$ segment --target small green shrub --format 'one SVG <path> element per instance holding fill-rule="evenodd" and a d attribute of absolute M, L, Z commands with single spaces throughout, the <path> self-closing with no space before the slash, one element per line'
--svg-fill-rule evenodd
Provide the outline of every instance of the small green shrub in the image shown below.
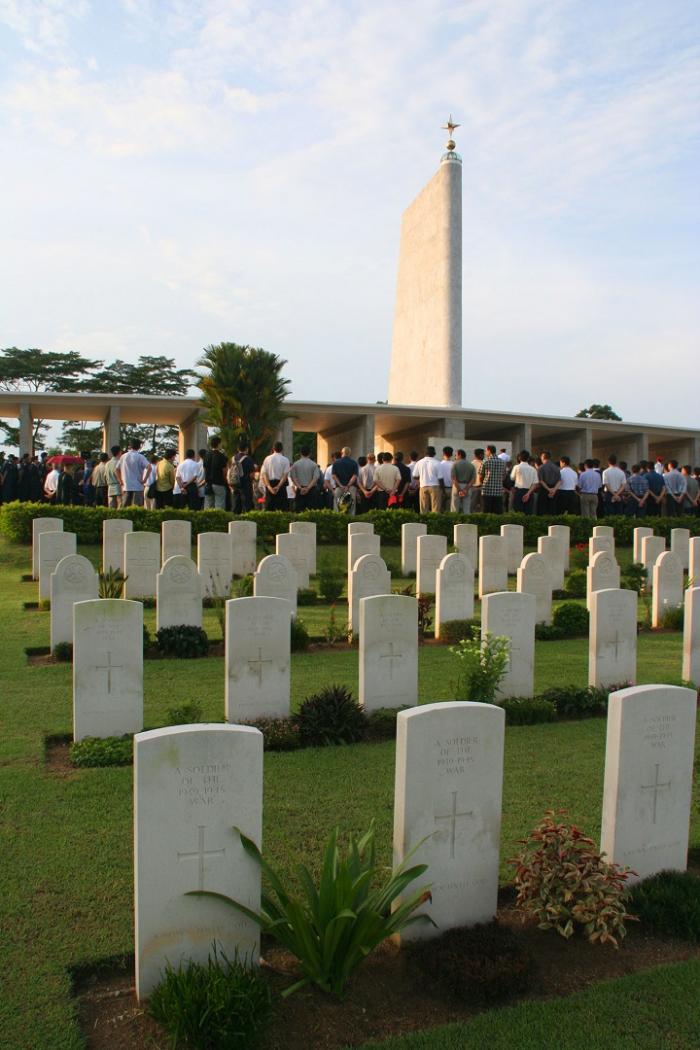
<path fill-rule="evenodd" d="M 324 638 L 331 646 L 342 642 L 347 642 L 350 632 L 347 616 L 339 624 L 337 620 L 335 604 L 331 604 L 328 625 L 324 633 Z"/>
<path fill-rule="evenodd" d="M 363 710 L 347 688 L 343 685 L 331 685 L 306 698 L 292 719 L 298 730 L 302 746 L 322 746 L 351 744 L 363 739 L 366 733 L 366 718 Z"/>
<path fill-rule="evenodd" d="M 381 708 L 373 711 L 366 715 L 367 733 L 367 738 L 373 740 L 380 740 L 395 739 L 396 735 L 396 725 L 399 709 Z"/>
<path fill-rule="evenodd" d="M 143 649 L 144 653 L 148 651 L 152 645 L 150 632 L 146 624 L 144 622 L 142 631 L 143 639 Z"/>
<path fill-rule="evenodd" d="M 588 543 L 578 543 L 570 549 L 570 556 L 569 565 L 570 571 L 579 570 L 586 570 L 589 560 L 589 552 Z"/>
<path fill-rule="evenodd" d="M 645 588 L 647 580 L 645 566 L 641 563 L 633 563 L 624 573 L 621 580 L 621 586 L 626 589 L 634 590 L 640 595 Z"/>
<path fill-rule="evenodd" d="M 318 591 L 321 597 L 326 603 L 331 604 L 335 603 L 342 595 L 344 586 L 344 580 L 340 575 L 330 569 L 324 568 L 318 573 Z"/>
<path fill-rule="evenodd" d="M 538 695 L 538 699 L 553 704 L 559 717 L 568 719 L 584 717 L 592 717 L 605 714 L 607 709 L 608 691 L 591 687 L 580 687 L 572 685 L 563 685 L 546 690 Z"/>
<path fill-rule="evenodd" d="M 301 747 L 301 741 L 298 727 L 292 719 L 286 718 L 261 718 L 249 723 L 263 733 L 263 746 L 265 751 L 288 751 L 295 750 Z"/>
<path fill-rule="evenodd" d="M 72 662 L 73 656 L 73 647 L 72 643 L 66 642 L 60 642 L 53 648 L 53 655 L 56 660 L 62 662 Z"/>
<path fill-rule="evenodd" d="M 210 955 L 206 966 L 189 960 L 176 969 L 166 963 L 163 980 L 152 992 L 149 1002 L 149 1010 L 154 1019 L 166 1029 L 174 1047 L 185 1046 L 201 1050 L 251 1050 L 258 1046 L 271 1017 L 272 1007 L 270 989 L 257 970 L 248 968 L 236 959 L 231 963 L 221 950 L 221 962 L 214 944 L 214 958 Z"/>
<path fill-rule="evenodd" d="M 450 651 L 462 662 L 463 669 L 459 676 L 456 690 L 457 698 L 488 703 L 493 703 L 497 689 L 507 670 L 509 649 L 509 638 L 491 635 L 488 631 L 483 640 L 473 628 L 472 639 L 462 639 L 458 645 L 450 647 Z"/>
<path fill-rule="evenodd" d="M 438 938 L 416 942 L 410 949 L 428 980 L 437 982 L 450 998 L 463 1002 L 495 1003 L 526 992 L 530 986 L 534 970 L 533 957 L 512 929 L 501 925 L 495 920 L 490 923 L 448 930 Z"/>
<path fill-rule="evenodd" d="M 77 767 L 94 767 L 131 765 L 133 761 L 133 738 L 130 734 L 119 737 L 110 737 L 104 738 L 86 737 L 79 741 L 72 743 L 70 747 L 70 759 L 72 764 Z"/>
<path fill-rule="evenodd" d="M 631 888 L 629 905 L 641 921 L 652 931 L 663 936 L 674 937 L 694 943 L 700 943 L 700 878 L 689 872 L 663 871 L 636 884 Z"/>
<path fill-rule="evenodd" d="M 471 639 L 473 635 L 473 628 L 480 629 L 480 621 L 477 619 L 458 620 L 445 621 L 440 626 L 440 640 L 455 644 L 460 642 L 464 639 Z"/>
<path fill-rule="evenodd" d="M 562 640 L 565 636 L 562 629 L 551 624 L 537 623 L 535 626 L 535 638 L 539 641 L 555 641 Z"/>
<path fill-rule="evenodd" d="M 506 725 L 530 725 L 555 721 L 557 714 L 555 704 L 549 700 L 538 697 L 509 697 L 498 702 L 498 706 L 502 707 L 506 713 Z"/>
<path fill-rule="evenodd" d="M 292 652 L 301 651 L 308 649 L 310 638 L 308 631 L 304 622 L 299 616 L 291 620 L 291 636 L 290 643 Z"/>
<path fill-rule="evenodd" d="M 254 577 L 252 573 L 234 580 L 231 587 L 231 598 L 252 597 L 254 593 Z"/>
<path fill-rule="evenodd" d="M 297 593 L 297 604 L 301 606 L 308 606 L 316 604 L 317 600 L 317 596 L 316 591 L 312 588 L 300 588 Z"/>
<path fill-rule="evenodd" d="M 660 619 L 660 626 L 666 630 L 677 631 L 682 631 L 684 622 L 684 605 L 677 606 L 669 606 L 664 609 Z"/>
<path fill-rule="evenodd" d="M 587 575 L 585 570 L 581 569 L 576 569 L 571 571 L 565 580 L 564 589 L 569 598 L 585 598 L 587 590 Z"/>
<path fill-rule="evenodd" d="M 203 711 L 201 701 L 196 701 L 185 702 L 179 706 L 168 709 L 167 718 L 167 725 L 193 724 L 201 722 Z"/>
<path fill-rule="evenodd" d="M 98 594 L 99 598 L 108 599 L 122 599 L 124 592 L 124 586 L 127 578 L 119 569 L 111 569 L 106 572 L 98 572 Z"/>
<path fill-rule="evenodd" d="M 552 616 L 552 625 L 562 632 L 562 636 L 569 638 L 585 636 L 589 633 L 589 614 L 585 606 L 572 601 L 567 601 L 554 609 Z"/>
<path fill-rule="evenodd" d="M 549 810 L 527 839 L 518 840 L 524 847 L 519 856 L 509 862 L 515 866 L 516 905 L 525 918 L 536 918 L 540 929 L 554 929 L 567 940 L 579 928 L 591 943 L 610 943 L 618 948 L 618 940 L 626 936 L 625 921 L 634 917 L 627 913 L 626 904 L 628 869 L 604 860 L 595 843 L 576 827 L 555 820 L 554 812 Z"/>
<path fill-rule="evenodd" d="M 192 891 L 192 896 L 214 896 L 255 921 L 299 960 L 303 977 L 281 994 L 286 996 L 311 983 L 336 996 L 342 997 L 348 978 L 375 947 L 409 925 L 433 922 L 426 914 L 413 914 L 429 897 L 429 887 L 407 892 L 408 887 L 426 871 L 427 865 L 408 866 L 411 854 L 387 876 L 376 858 L 375 831 L 373 824 L 359 840 L 349 835 L 347 849 L 343 854 L 338 845 L 338 828 L 333 829 L 326 843 L 320 866 L 320 879 L 317 887 L 307 868 L 300 866 L 301 897 L 295 898 L 287 891 L 280 877 L 264 858 L 255 843 L 237 829 L 244 851 L 261 866 L 264 877 L 260 912 L 256 913 L 233 899 L 206 891 Z M 393 908 L 399 897 L 402 903 Z"/>
<path fill-rule="evenodd" d="M 189 625 L 178 625 L 158 629 L 156 636 L 156 644 L 158 649 L 163 655 L 185 659 L 205 657 L 209 650 L 209 641 L 206 632 L 200 627 Z"/>

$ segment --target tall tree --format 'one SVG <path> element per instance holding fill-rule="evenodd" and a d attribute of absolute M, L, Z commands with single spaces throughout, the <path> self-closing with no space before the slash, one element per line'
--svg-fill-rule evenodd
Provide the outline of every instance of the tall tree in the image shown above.
<path fill-rule="evenodd" d="M 617 414 L 608 404 L 603 405 L 597 404 L 593 404 L 588 408 L 583 409 L 577 413 L 575 418 L 583 418 L 603 420 L 608 420 L 621 421 L 622 417 Z"/>
<path fill-rule="evenodd" d="M 208 370 L 199 380 L 206 423 L 219 429 L 225 449 L 230 453 L 235 450 L 241 437 L 247 437 L 254 455 L 268 445 L 283 422 L 291 414 L 284 411 L 283 404 L 288 392 L 289 381 L 282 378 L 281 372 L 287 362 L 275 354 L 258 348 L 227 342 L 206 347 L 198 363 L 199 367 Z"/>

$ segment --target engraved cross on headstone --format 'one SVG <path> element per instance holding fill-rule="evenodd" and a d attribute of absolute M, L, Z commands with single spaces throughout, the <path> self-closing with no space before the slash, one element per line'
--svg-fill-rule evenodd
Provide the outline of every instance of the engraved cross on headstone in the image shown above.
<path fill-rule="evenodd" d="M 198 828 L 198 847 L 196 851 L 190 852 L 177 852 L 178 860 L 191 859 L 198 859 L 198 884 L 197 889 L 200 891 L 204 890 L 205 864 L 205 858 L 213 856 L 222 857 L 225 855 L 225 849 L 209 850 L 204 850 L 204 841 L 206 826 L 200 825 Z"/>
<path fill-rule="evenodd" d="M 660 783 L 658 779 L 660 764 L 655 764 L 655 779 L 654 784 L 646 785 L 641 785 L 642 790 L 654 790 L 653 805 L 653 814 L 652 823 L 656 825 L 657 807 L 658 791 L 663 788 L 670 788 L 672 782 Z"/>
<path fill-rule="evenodd" d="M 116 665 L 112 664 L 112 656 L 111 651 L 108 651 L 106 657 L 106 665 L 96 665 L 96 670 L 105 670 L 107 673 L 107 690 L 108 694 L 111 694 L 112 682 L 112 671 L 119 669 L 123 669 L 123 665 Z"/>
<path fill-rule="evenodd" d="M 456 823 L 458 818 L 463 817 L 473 817 L 473 811 L 457 812 L 457 791 L 451 792 L 452 800 L 451 813 L 444 815 L 435 815 L 435 821 L 450 821 L 450 859 L 455 859 Z"/>
<path fill-rule="evenodd" d="M 404 653 L 394 653 L 394 641 L 388 643 L 390 651 L 389 653 L 380 654 L 380 660 L 389 660 L 389 677 L 393 679 L 393 671 L 394 661 L 401 661 L 404 657 Z"/>
<path fill-rule="evenodd" d="M 271 659 L 264 660 L 262 657 L 262 648 L 258 646 L 258 656 L 257 660 L 249 660 L 248 665 L 255 674 L 256 672 L 258 679 L 258 683 L 261 688 L 262 684 L 263 665 L 274 663 Z"/>

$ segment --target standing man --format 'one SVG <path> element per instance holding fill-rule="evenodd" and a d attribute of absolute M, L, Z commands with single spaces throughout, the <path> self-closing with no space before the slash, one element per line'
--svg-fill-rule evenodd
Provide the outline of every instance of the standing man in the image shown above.
<path fill-rule="evenodd" d="M 479 472 L 481 481 L 482 509 L 485 513 L 503 514 L 503 507 L 504 479 L 506 471 L 506 464 L 496 454 L 496 446 L 490 444 L 486 449 L 486 457 L 482 463 Z"/>
<path fill-rule="evenodd" d="M 666 490 L 662 473 L 658 472 L 653 464 L 649 463 L 641 465 L 644 471 L 644 475 L 647 481 L 649 493 L 646 504 L 646 510 L 647 516 L 657 517 L 661 515 L 665 499 Z"/>
<path fill-rule="evenodd" d="M 278 440 L 273 446 L 273 451 L 264 459 L 261 469 L 260 476 L 265 494 L 265 510 L 287 510 L 287 479 L 291 466 L 289 460 L 283 453 L 283 444 Z"/>
<path fill-rule="evenodd" d="M 578 510 L 576 490 L 578 478 L 576 470 L 572 468 L 569 456 L 561 456 L 559 465 L 560 469 L 560 476 L 561 480 L 559 490 L 559 513 L 564 514 L 576 514 Z"/>
<path fill-rule="evenodd" d="M 405 508 L 409 500 L 409 494 L 412 481 L 411 471 L 404 461 L 404 455 L 402 451 L 397 451 L 393 457 L 393 462 L 399 471 L 400 475 L 400 481 L 397 492 L 397 500 L 395 506 Z"/>
<path fill-rule="evenodd" d="M 625 473 L 617 464 L 617 456 L 613 453 L 608 456 L 608 467 L 604 470 L 602 475 L 604 490 L 604 516 L 624 514 L 624 499 L 627 487 L 627 477 Z"/>
<path fill-rule="evenodd" d="M 173 461 L 177 450 L 170 448 L 165 451 L 163 457 L 158 461 L 156 471 L 156 489 L 155 493 L 156 509 L 162 509 L 173 505 L 173 499 L 176 473 Z"/>
<path fill-rule="evenodd" d="M 649 496 L 649 485 L 645 473 L 642 472 L 640 464 L 633 464 L 631 475 L 627 481 L 628 497 L 629 495 L 628 504 L 630 516 L 641 518 L 646 516 L 646 507 Z"/>
<path fill-rule="evenodd" d="M 469 513 L 473 514 L 482 510 L 481 468 L 483 464 L 485 454 L 485 450 L 481 448 L 474 449 L 472 464 L 475 470 L 475 480 L 470 493 L 470 504 Z"/>
<path fill-rule="evenodd" d="M 457 449 L 455 461 L 451 465 L 451 491 L 450 510 L 455 513 L 468 514 L 471 502 L 471 490 L 476 478 L 476 472 L 472 463 L 466 460 L 466 453 L 464 449 Z"/>
<path fill-rule="evenodd" d="M 376 509 L 383 510 L 388 508 L 390 498 L 396 495 L 401 481 L 401 473 L 397 465 L 392 464 L 391 453 L 381 453 L 378 458 L 379 464 L 375 471 L 374 480 L 376 491 Z"/>
<path fill-rule="evenodd" d="M 198 478 L 200 473 L 199 466 L 195 459 L 195 449 L 187 449 L 185 458 L 177 467 L 175 478 L 175 488 L 180 490 L 177 494 L 177 506 L 182 507 L 186 506 L 191 510 L 199 510 Z"/>
<path fill-rule="evenodd" d="M 109 458 L 106 452 L 99 453 L 99 460 L 92 473 L 92 482 L 94 489 L 94 505 L 103 507 L 107 505 L 108 497 L 108 489 L 107 466 Z"/>
<path fill-rule="evenodd" d="M 204 459 L 205 479 L 204 509 L 214 509 L 226 510 L 226 472 L 228 461 L 227 457 L 221 450 L 221 439 L 218 435 L 209 440 L 210 449 L 206 454 Z"/>
<path fill-rule="evenodd" d="M 432 512 L 440 513 L 442 508 L 441 471 L 440 461 L 436 457 L 434 446 L 428 446 L 423 458 L 416 463 L 413 469 L 413 477 L 418 479 L 419 485 L 419 508 L 421 514 Z"/>
<path fill-rule="evenodd" d="M 148 477 L 150 466 L 146 457 L 141 454 L 140 450 L 141 442 L 133 437 L 129 442 L 129 449 L 119 460 L 115 470 L 121 486 L 122 496 L 122 506 L 127 507 L 131 505 L 144 506 L 144 486 Z"/>
<path fill-rule="evenodd" d="M 316 505 L 316 487 L 320 472 L 320 468 L 310 456 L 310 449 L 307 445 L 300 448 L 300 457 L 292 466 L 289 473 L 289 477 L 294 489 L 294 508 L 297 514 L 309 509 L 314 509 Z"/>
<path fill-rule="evenodd" d="M 579 493 L 581 516 L 586 518 L 597 519 L 597 514 L 599 491 L 602 485 L 602 479 L 599 471 L 595 469 L 595 465 L 593 459 L 586 459 L 583 471 L 579 474 L 577 486 Z"/>
<path fill-rule="evenodd" d="M 334 509 L 334 495 L 336 483 L 332 472 L 334 462 L 341 458 L 341 451 L 334 451 L 331 457 L 331 461 L 327 466 L 324 472 L 323 486 L 324 506 L 328 509 Z"/>
<path fill-rule="evenodd" d="M 666 472 L 663 476 L 666 492 L 666 514 L 670 517 L 677 517 L 682 515 L 687 489 L 686 479 L 678 469 L 678 460 L 669 460 Z"/>
<path fill-rule="evenodd" d="M 530 463 L 530 450 L 522 450 L 518 455 L 518 460 L 511 472 L 511 478 L 514 484 L 512 492 L 512 511 L 530 515 L 534 514 L 535 506 L 535 494 L 538 483 L 538 472 Z"/>
<path fill-rule="evenodd" d="M 253 476 L 255 472 L 255 464 L 250 452 L 248 439 L 242 437 L 239 441 L 238 451 L 232 458 L 227 477 L 232 499 L 232 512 L 238 514 L 246 513 L 253 510 Z"/>
<path fill-rule="evenodd" d="M 107 464 L 105 472 L 108 486 L 108 504 L 111 509 L 118 509 L 122 504 L 121 492 L 122 492 L 118 471 L 121 454 L 121 449 L 119 445 L 115 445 L 110 448 L 111 456 Z"/>
<path fill-rule="evenodd" d="M 541 453 L 541 465 L 539 471 L 539 480 L 541 488 L 541 505 L 538 512 L 546 515 L 556 515 L 558 511 L 558 493 L 561 483 L 561 475 L 560 468 L 553 462 L 549 450 Z"/>
<path fill-rule="evenodd" d="M 354 516 L 357 502 L 357 487 L 359 472 L 358 462 L 351 458 L 351 448 L 346 446 L 341 449 L 341 456 L 332 464 L 332 476 L 335 484 L 334 493 L 334 507 L 338 511 L 340 499 L 348 495 L 350 499 L 349 513 Z"/>
<path fill-rule="evenodd" d="M 453 460 L 452 460 L 454 449 L 450 446 L 445 446 L 442 450 L 442 459 L 440 462 L 440 478 L 441 482 L 442 512 L 450 511 L 452 490 L 452 472 Z"/>

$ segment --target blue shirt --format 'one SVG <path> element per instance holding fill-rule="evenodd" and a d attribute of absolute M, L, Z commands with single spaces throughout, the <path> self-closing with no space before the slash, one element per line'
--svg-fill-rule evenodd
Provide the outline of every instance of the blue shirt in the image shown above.
<path fill-rule="evenodd" d="M 652 469 L 647 472 L 644 476 L 647 481 L 649 490 L 656 496 L 660 495 L 664 490 L 665 486 L 663 476 L 654 470 Z"/>
<path fill-rule="evenodd" d="M 343 486 L 347 486 L 353 476 L 359 475 L 359 468 L 357 462 L 351 458 L 343 456 L 333 463 L 331 473 L 339 482 Z"/>
<path fill-rule="evenodd" d="M 580 492 L 586 494 L 597 494 L 602 486 L 602 478 L 600 474 L 597 470 L 591 468 L 583 471 L 578 478 L 578 487 Z"/>

